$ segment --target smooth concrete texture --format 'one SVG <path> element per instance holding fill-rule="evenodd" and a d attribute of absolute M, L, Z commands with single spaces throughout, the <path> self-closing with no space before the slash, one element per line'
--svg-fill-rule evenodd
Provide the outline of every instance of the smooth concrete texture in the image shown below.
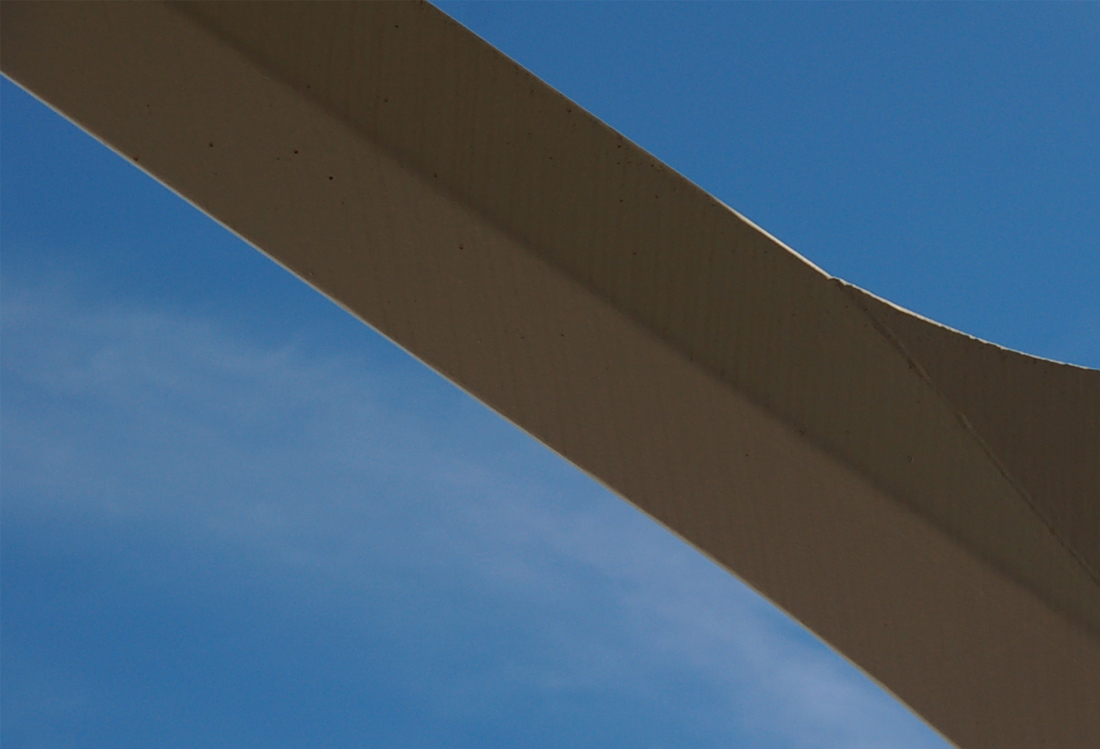
<path fill-rule="evenodd" d="M 4 2 L 0 7 L 4 72 L 368 323 L 660 521 L 795 616 L 962 747 L 1088 747 L 1100 742 L 1100 373 L 1007 352 L 906 313 L 824 273 L 560 96 L 428 4 L 81 4 Z"/>

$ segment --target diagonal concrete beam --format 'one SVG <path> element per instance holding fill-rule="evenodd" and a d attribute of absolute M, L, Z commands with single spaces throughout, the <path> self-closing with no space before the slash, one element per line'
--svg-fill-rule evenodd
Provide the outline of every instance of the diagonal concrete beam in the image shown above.
<path fill-rule="evenodd" d="M 1100 742 L 1100 373 L 1025 357 L 936 326 L 830 277 L 554 92 L 428 4 L 136 4 L 4 2 L 0 8 L 0 54 L 5 73 L 323 292 L 657 519 L 795 616 L 962 747 L 1086 747 Z"/>

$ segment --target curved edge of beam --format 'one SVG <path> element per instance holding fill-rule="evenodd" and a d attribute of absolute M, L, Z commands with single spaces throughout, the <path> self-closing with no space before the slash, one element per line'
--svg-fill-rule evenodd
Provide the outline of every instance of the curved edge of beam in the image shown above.
<path fill-rule="evenodd" d="M 960 421 L 982 443 L 992 459 L 1051 531 L 1095 581 L 1100 583 L 1100 371 L 1039 358 L 983 341 L 912 313 L 846 283 L 845 288 L 942 399 L 954 409 Z"/>
<path fill-rule="evenodd" d="M 795 616 L 960 745 L 972 747 L 1084 746 L 1100 732 L 1100 589 L 1097 584 L 1096 454 L 1100 454 L 1098 373 L 1011 354 L 919 319 L 829 277 L 536 80 L 429 5 L 407 4 L 0 4 L 3 71 L 330 297 L 682 536 Z"/>

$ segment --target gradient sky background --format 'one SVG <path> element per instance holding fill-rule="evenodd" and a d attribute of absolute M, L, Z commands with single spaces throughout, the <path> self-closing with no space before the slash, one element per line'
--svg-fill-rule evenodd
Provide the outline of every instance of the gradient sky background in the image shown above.
<path fill-rule="evenodd" d="M 0 91 L 0 218 L 2 562 L 0 741 L 6 747 L 485 747 L 940 747 L 944 742 L 863 676 L 739 582 L 6 81 Z M 444 9 L 556 88 L 831 273 L 966 332 L 1027 352 L 1100 368 L 1100 4 L 989 5 L 447 4 Z"/>

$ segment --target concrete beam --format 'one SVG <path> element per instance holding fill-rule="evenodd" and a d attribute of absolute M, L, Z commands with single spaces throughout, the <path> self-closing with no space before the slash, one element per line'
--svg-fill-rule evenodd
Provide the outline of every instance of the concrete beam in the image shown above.
<path fill-rule="evenodd" d="M 1100 373 L 1018 355 L 938 326 L 835 280 L 590 116 L 427 4 L 136 4 L 4 2 L 0 8 L 2 71 L 334 300 L 663 523 L 811 628 L 961 747 L 1086 747 L 1100 743 Z"/>

